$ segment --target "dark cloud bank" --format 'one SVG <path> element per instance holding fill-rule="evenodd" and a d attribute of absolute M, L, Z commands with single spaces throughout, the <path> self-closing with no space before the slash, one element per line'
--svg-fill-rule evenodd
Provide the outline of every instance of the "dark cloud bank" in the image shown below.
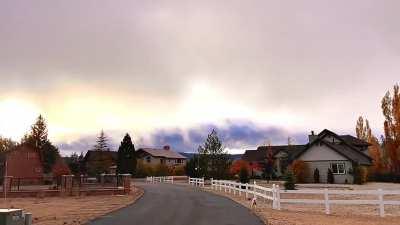
<path fill-rule="evenodd" d="M 287 144 L 289 135 L 295 143 L 305 143 L 307 139 L 307 133 L 308 131 L 293 133 L 278 127 L 267 127 L 258 126 L 253 123 L 248 121 L 244 122 L 233 122 L 229 121 L 223 125 L 209 124 L 201 125 L 185 129 L 181 128 L 169 129 L 160 129 L 153 132 L 147 136 L 140 136 L 134 140 L 135 147 L 160 147 L 165 145 L 169 145 L 175 150 L 181 152 L 196 152 L 199 145 L 203 143 L 209 133 L 214 129 L 217 131 L 219 136 L 222 140 L 225 147 L 231 149 L 253 149 L 260 145 L 267 143 L 269 139 L 273 145 L 282 144 Z M 85 137 L 70 143 L 60 143 L 59 146 L 63 154 L 69 154 L 72 152 L 85 152 L 94 146 L 96 139 L 94 134 L 93 137 Z M 119 140 L 111 139 L 109 140 L 112 150 L 117 150 L 119 142 Z"/>

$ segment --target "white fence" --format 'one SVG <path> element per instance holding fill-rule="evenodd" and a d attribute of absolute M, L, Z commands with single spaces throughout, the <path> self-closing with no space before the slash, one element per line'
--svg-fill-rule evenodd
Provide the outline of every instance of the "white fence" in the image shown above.
<path fill-rule="evenodd" d="M 193 178 L 189 177 L 188 180 L 189 184 L 196 186 L 199 186 L 204 187 L 205 181 L 204 183 L 204 178 Z"/>
<path fill-rule="evenodd" d="M 174 182 L 174 177 L 172 176 L 155 177 L 153 177 L 153 176 L 151 177 L 147 177 L 146 180 L 148 182 L 154 183 L 158 182 L 163 183 L 169 183 L 173 184 Z"/>
<path fill-rule="evenodd" d="M 325 206 L 325 213 L 330 215 L 330 205 L 334 204 L 347 205 L 377 205 L 381 217 L 385 217 L 385 212 L 384 205 L 400 205 L 400 200 L 384 200 L 384 195 L 400 195 L 400 190 L 387 190 L 385 191 L 381 189 L 375 190 L 330 190 L 326 189 L 292 190 L 280 190 L 279 185 L 273 184 L 272 188 L 268 188 L 257 185 L 256 183 L 252 184 L 244 184 L 231 181 L 221 180 L 215 180 L 211 179 L 211 189 L 221 191 L 240 195 L 245 194 L 246 198 L 250 196 L 262 198 L 263 200 L 272 200 L 272 208 L 279 210 L 281 209 L 281 203 L 310 204 L 321 204 Z M 323 196 L 321 199 L 310 199 L 288 198 L 283 198 L 284 194 L 313 194 Z M 332 199 L 332 197 L 336 197 L 339 195 L 340 197 L 352 195 L 369 195 L 376 196 L 376 200 L 358 199 Z"/>
<path fill-rule="evenodd" d="M 257 185 L 255 181 L 254 184 L 245 184 L 232 181 L 224 180 L 215 180 L 211 179 L 211 189 L 221 191 L 228 193 L 232 193 L 234 195 L 242 196 L 243 193 L 246 198 L 252 197 L 257 199 L 258 198 L 264 199 L 264 201 L 270 200 L 272 203 L 272 208 L 280 210 L 279 191 L 279 185 L 273 184 L 272 188 L 268 188 Z"/>

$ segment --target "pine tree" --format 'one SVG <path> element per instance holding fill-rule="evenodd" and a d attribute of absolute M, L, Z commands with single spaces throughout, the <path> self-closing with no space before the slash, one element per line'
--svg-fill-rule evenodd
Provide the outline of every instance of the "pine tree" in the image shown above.
<path fill-rule="evenodd" d="M 41 149 L 44 144 L 48 141 L 48 133 L 46 121 L 42 115 L 38 115 L 40 116 L 37 118 L 35 123 L 31 126 L 31 130 L 29 134 L 25 134 L 21 142 L 25 144 L 28 144 L 39 149 Z"/>
<path fill-rule="evenodd" d="M 45 174 L 46 173 L 50 173 L 58 157 L 60 157 L 59 151 L 57 147 L 52 144 L 48 139 L 48 133 L 46 121 L 42 115 L 39 115 L 36 121 L 31 127 L 31 131 L 22 138 L 21 144 L 26 144 L 36 148 L 39 152 L 40 158 L 43 164 Z"/>
<path fill-rule="evenodd" d="M 285 175 L 284 178 L 284 182 L 285 180 L 284 184 L 285 190 L 295 190 L 296 186 L 296 179 L 294 174 L 290 169 L 288 170 L 287 170 Z"/>
<path fill-rule="evenodd" d="M 117 169 L 117 173 L 120 174 L 128 174 L 126 173 L 134 174 L 136 169 L 136 166 L 137 162 L 135 152 L 135 148 L 132 142 L 130 135 L 127 133 L 123 139 L 120 146 L 118 150 Z"/>
<path fill-rule="evenodd" d="M 200 155 L 200 161 L 204 162 L 206 166 L 205 165 L 206 174 L 216 179 L 221 179 L 225 178 L 229 176 L 229 169 L 231 163 L 227 153 L 224 149 L 216 131 L 213 129 L 211 133 L 208 136 L 203 146 L 199 146 L 198 151 Z"/>
<path fill-rule="evenodd" d="M 100 134 L 97 138 L 97 144 L 95 145 L 93 150 L 98 151 L 108 151 L 110 150 L 107 143 L 108 140 L 103 130 L 101 130 Z"/>

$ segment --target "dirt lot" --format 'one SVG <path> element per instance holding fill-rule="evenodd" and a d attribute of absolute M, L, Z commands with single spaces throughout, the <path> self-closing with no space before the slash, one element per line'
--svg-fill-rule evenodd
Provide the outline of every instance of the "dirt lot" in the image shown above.
<path fill-rule="evenodd" d="M 134 202 L 136 200 L 143 194 L 142 190 L 134 188 L 130 195 L 100 196 L 70 197 L 61 198 L 63 197 L 37 198 L 20 198 L 8 199 L 5 203 L 4 199 L 1 199 L 0 203 L 0 207 L 21 208 L 25 211 L 33 213 L 33 225 L 70 225 L 83 224 L 88 221 L 112 211 L 119 209 Z"/>
<path fill-rule="evenodd" d="M 268 224 L 273 225 L 398 225 L 400 217 L 400 208 L 397 206 L 385 206 L 385 211 L 387 215 L 385 218 L 380 218 L 378 215 L 377 207 L 373 206 L 331 206 L 332 215 L 324 215 L 324 206 L 316 205 L 282 204 L 281 203 L 282 209 L 281 211 L 271 209 L 271 202 L 265 202 L 259 199 L 257 209 L 253 211 L 265 221 L 268 220 Z M 234 196 L 223 192 L 211 191 L 213 192 L 230 198 L 249 208 L 249 201 L 243 197 Z"/>

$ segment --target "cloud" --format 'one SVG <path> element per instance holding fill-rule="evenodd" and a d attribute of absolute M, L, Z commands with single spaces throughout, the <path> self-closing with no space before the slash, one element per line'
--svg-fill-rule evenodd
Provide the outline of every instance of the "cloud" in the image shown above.
<path fill-rule="evenodd" d="M 255 149 L 257 146 L 266 144 L 269 139 L 273 145 L 286 144 L 289 136 L 298 144 L 304 144 L 307 140 L 307 132 L 302 132 L 292 133 L 282 128 L 276 127 L 265 127 L 259 126 L 250 121 L 226 121 L 223 125 L 207 124 L 191 127 L 186 129 L 182 128 L 168 129 L 161 129 L 154 131 L 147 135 L 139 136 L 134 139 L 135 148 L 146 147 L 152 147 L 161 148 L 165 145 L 170 145 L 175 151 L 184 152 L 196 152 L 199 145 L 202 145 L 210 132 L 215 129 L 222 141 L 225 148 L 229 149 L 230 152 L 242 152 L 247 149 Z M 84 152 L 92 147 L 95 143 L 95 136 L 77 140 L 70 143 L 61 143 L 58 145 L 65 155 L 70 152 Z M 117 150 L 119 140 L 110 139 L 110 144 L 113 150 Z"/>

